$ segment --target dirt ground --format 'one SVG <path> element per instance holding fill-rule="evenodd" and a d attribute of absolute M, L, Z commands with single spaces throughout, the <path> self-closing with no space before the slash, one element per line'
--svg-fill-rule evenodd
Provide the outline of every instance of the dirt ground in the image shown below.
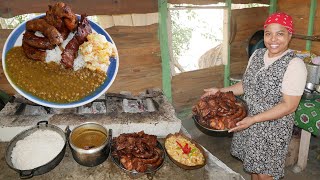
<path fill-rule="evenodd" d="M 230 147 L 232 138 L 230 135 L 218 133 L 210 136 L 205 134 L 198 129 L 195 125 L 192 119 L 191 115 L 191 111 L 192 110 L 188 109 L 183 111 L 177 112 L 178 117 L 182 120 L 183 125 L 195 140 L 201 144 L 215 156 L 236 172 L 240 173 L 246 180 L 250 178 L 250 174 L 246 173 L 243 169 L 241 161 L 231 156 L 230 152 Z M 320 137 L 312 136 L 309 149 L 308 162 L 307 166 L 305 170 L 299 173 L 294 173 L 292 170 L 293 166 L 286 167 L 285 172 L 285 176 L 282 180 L 318 180 L 320 176 Z"/>

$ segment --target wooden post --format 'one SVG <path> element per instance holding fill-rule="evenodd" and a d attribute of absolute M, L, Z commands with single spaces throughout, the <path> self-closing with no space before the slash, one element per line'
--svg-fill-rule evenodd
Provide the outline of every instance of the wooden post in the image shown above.
<path fill-rule="evenodd" d="M 171 80 L 170 60 L 169 50 L 168 43 L 167 23 L 167 12 L 168 14 L 167 0 L 160 0 L 158 1 L 159 11 L 159 30 L 160 46 L 161 50 L 162 68 L 162 87 L 164 95 L 166 96 L 169 102 L 172 102 Z"/>
<path fill-rule="evenodd" d="M 317 0 L 311 0 L 311 4 L 310 9 L 309 16 L 308 29 L 307 36 L 312 36 L 313 34 L 314 25 L 314 21 L 316 10 L 317 4 Z M 306 43 L 306 50 L 310 51 L 311 49 L 311 40 L 307 40 Z"/>
<path fill-rule="evenodd" d="M 302 171 L 306 168 L 307 164 L 309 149 L 311 134 L 310 132 L 303 130 L 301 132 L 301 136 L 299 150 L 298 160 L 297 164 L 293 167 L 293 171 L 294 173 L 298 173 Z"/>
<path fill-rule="evenodd" d="M 277 0 L 270 0 L 269 12 L 269 16 L 270 15 L 276 12 L 277 6 Z"/>
<path fill-rule="evenodd" d="M 230 85 L 230 53 L 229 34 L 231 28 L 230 27 L 231 9 L 231 0 L 226 0 L 226 4 L 228 8 L 224 9 L 224 13 L 223 32 L 223 39 L 222 56 L 224 67 L 224 87 L 226 87 Z"/>

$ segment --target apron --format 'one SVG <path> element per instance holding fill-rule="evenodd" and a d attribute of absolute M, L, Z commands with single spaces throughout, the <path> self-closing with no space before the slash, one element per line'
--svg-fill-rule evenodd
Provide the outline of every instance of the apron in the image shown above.
<path fill-rule="evenodd" d="M 239 132 L 235 132 L 233 136 L 231 148 L 231 154 L 243 161 L 243 165 L 245 170 L 251 173 L 262 174 L 266 174 L 274 177 L 274 179 L 278 179 L 284 176 L 284 166 L 289 143 L 291 138 L 294 121 L 293 113 L 292 113 L 281 118 L 258 123 L 256 123 L 248 128 Z M 258 49 L 243 77 L 244 100 L 247 102 L 248 108 L 248 116 L 252 116 L 264 112 L 278 104 L 282 99 L 281 86 L 282 88 L 282 81 L 290 60 L 294 58 L 294 52 L 289 52 L 284 55 L 267 67 L 264 67 L 264 55 L 267 49 L 263 49 Z"/>

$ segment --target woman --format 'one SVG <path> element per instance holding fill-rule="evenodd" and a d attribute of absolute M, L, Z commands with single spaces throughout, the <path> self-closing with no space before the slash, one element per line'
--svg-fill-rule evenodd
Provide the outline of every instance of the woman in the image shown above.
<path fill-rule="evenodd" d="M 204 97 L 219 91 L 224 92 L 232 91 L 236 95 L 244 94 L 244 99 L 247 103 L 248 107 L 248 116 L 241 121 L 237 123 L 235 128 L 230 129 L 229 132 L 234 132 L 231 148 L 231 154 L 243 161 L 243 165 L 245 170 L 251 173 L 251 179 L 256 180 L 273 179 L 278 179 L 284 176 L 284 166 L 289 142 L 291 138 L 294 120 L 293 112 L 296 110 L 305 87 L 307 72 L 304 62 L 300 59 L 296 57 L 292 50 L 288 49 L 288 45 L 291 39 L 293 31 L 293 27 L 292 18 L 284 13 L 274 13 L 265 21 L 264 30 L 264 41 L 266 48 L 256 50 L 250 58 L 248 65 L 243 77 L 242 81 L 232 86 L 219 89 L 217 88 L 205 89 Z"/>

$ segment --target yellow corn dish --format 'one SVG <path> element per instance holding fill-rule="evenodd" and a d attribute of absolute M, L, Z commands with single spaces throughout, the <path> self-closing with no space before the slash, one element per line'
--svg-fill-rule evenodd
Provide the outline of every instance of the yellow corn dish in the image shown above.
<path fill-rule="evenodd" d="M 172 136 L 167 138 L 165 142 L 165 147 L 167 152 L 169 156 L 178 162 L 184 165 L 189 166 L 203 165 L 205 161 L 205 158 L 201 151 L 197 148 L 195 144 L 191 143 L 191 141 L 187 140 L 187 139 L 180 135 L 174 135 Z M 191 148 L 189 153 L 185 153 L 183 150 L 179 145 L 179 144 L 183 147 L 185 147 L 187 143 L 188 144 L 187 146 Z"/>

